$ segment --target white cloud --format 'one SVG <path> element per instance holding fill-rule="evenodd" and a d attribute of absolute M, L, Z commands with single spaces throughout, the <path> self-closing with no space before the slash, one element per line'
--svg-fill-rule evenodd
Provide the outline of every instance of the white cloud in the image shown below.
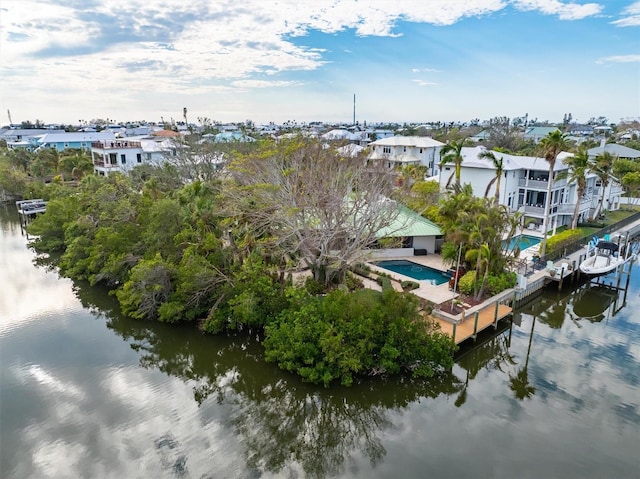
<path fill-rule="evenodd" d="M 412 71 L 412 73 L 441 73 L 441 70 L 434 69 L 430 68 L 414 68 L 410 71 Z"/>
<path fill-rule="evenodd" d="M 603 9 L 602 5 L 595 3 L 580 4 L 574 3 L 565 3 L 558 0 L 514 0 L 513 4 L 516 8 L 527 11 L 529 10 L 538 11 L 545 14 L 552 15 L 557 15 L 562 20 L 577 20 L 596 15 L 600 13 Z"/>
<path fill-rule="evenodd" d="M 259 88 L 282 87 L 288 87 L 301 85 L 301 82 L 291 81 L 275 81 L 253 80 L 238 80 L 232 82 L 232 85 L 239 87 L 246 88 Z"/>
<path fill-rule="evenodd" d="M 623 9 L 622 14 L 626 16 L 618 20 L 611 22 L 613 24 L 620 27 L 640 26 L 640 1 L 637 1 Z"/>
<path fill-rule="evenodd" d="M 630 54 L 628 55 L 618 55 L 601 58 L 595 62 L 599 64 L 608 63 L 629 63 L 640 62 L 640 55 L 636 54 Z"/>
<path fill-rule="evenodd" d="M 424 80 L 416 79 L 412 79 L 411 81 L 416 83 L 420 86 L 433 86 L 438 84 L 434 82 L 429 82 Z"/>

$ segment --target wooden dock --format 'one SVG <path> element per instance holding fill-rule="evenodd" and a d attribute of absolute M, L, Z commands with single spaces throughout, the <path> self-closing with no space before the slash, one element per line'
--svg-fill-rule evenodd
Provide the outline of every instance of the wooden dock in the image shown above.
<path fill-rule="evenodd" d="M 16 201 L 16 205 L 18 212 L 21 216 L 29 216 L 38 214 L 46 211 L 46 202 L 42 199 L 33 199 L 31 200 L 22 200 Z"/>
<path fill-rule="evenodd" d="M 492 326 L 497 329 L 498 322 L 512 314 L 513 310 L 511 303 L 514 296 L 513 292 L 507 292 L 489 305 L 482 305 L 476 308 L 471 308 L 468 312 L 464 312 L 457 319 L 448 318 L 440 312 L 434 315 L 435 319 L 439 323 L 442 332 L 451 336 L 455 343 L 459 344 L 471 338 L 475 339 L 478 333 Z"/>

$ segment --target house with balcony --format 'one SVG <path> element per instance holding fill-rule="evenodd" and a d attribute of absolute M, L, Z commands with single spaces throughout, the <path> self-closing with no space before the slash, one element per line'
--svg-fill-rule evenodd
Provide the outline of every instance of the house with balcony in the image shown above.
<path fill-rule="evenodd" d="M 587 175 L 587 187 L 581 198 L 577 198 L 577 184 L 561 176 L 568 173 L 569 169 L 562 160 L 572 155 L 564 152 L 559 155 L 554 167 L 549 216 L 549 222 L 545 225 L 545 212 L 550 174 L 549 165 L 544 158 L 512 155 L 498 152 L 494 152 L 497 159 L 503 158 L 503 168 L 499 194 L 500 202 L 511 211 L 523 213 L 525 223 L 530 230 L 542 232 L 545 227 L 549 231 L 559 226 L 571 224 L 576 204 L 579 201 L 579 222 L 587 220 L 595 212 L 602 197 L 602 186 L 598 177 L 594 174 Z M 461 184 L 470 184 L 475 196 L 484 196 L 489 184 L 496 175 L 496 170 L 492 161 L 479 157 L 485 147 L 464 147 L 461 152 L 463 159 L 461 166 L 460 180 Z M 609 183 L 605 192 L 605 204 L 603 208 L 611 210 L 619 209 L 622 190 L 619 184 L 614 180 Z M 441 189 L 446 189 L 456 166 L 448 164 L 443 166 L 439 178 Z M 490 188 L 487 195 L 491 197 L 495 195 L 496 182 Z"/>
<path fill-rule="evenodd" d="M 170 139 L 161 137 L 127 137 L 95 141 L 91 143 L 91 155 L 94 166 L 94 170 L 98 175 L 105 176 L 115 173 L 125 173 L 137 166 L 144 164 L 159 165 L 171 156 L 176 156 L 176 146 Z"/>
<path fill-rule="evenodd" d="M 370 152 L 368 157 L 369 161 L 381 161 L 389 168 L 397 168 L 408 165 L 422 165 L 427 167 L 429 176 L 437 176 L 439 171 L 440 151 L 445 144 L 429 137 L 409 136 L 393 136 L 374 141 L 369 144 Z"/>

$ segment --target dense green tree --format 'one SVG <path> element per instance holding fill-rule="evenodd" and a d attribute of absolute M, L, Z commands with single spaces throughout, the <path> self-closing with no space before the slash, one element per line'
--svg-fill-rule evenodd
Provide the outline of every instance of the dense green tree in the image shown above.
<path fill-rule="evenodd" d="M 124 313 L 134 318 L 141 319 L 158 319 L 162 321 L 175 322 L 181 318 L 174 314 L 175 310 L 167 307 L 171 295 L 175 289 L 175 281 L 177 273 L 173 265 L 163 260 L 159 253 L 152 258 L 140 261 L 132 270 L 130 278 L 116 294 Z"/>
<path fill-rule="evenodd" d="M 450 338 L 439 331 L 435 325 L 421 317 L 415 296 L 398 293 L 390 289 L 382 294 L 368 289 L 350 293 L 335 289 L 325 297 L 298 298 L 295 309 L 284 311 L 278 321 L 267 326 L 264 344 L 266 360 L 276 362 L 282 368 L 297 373 L 307 381 L 328 386 L 335 380 L 349 386 L 357 376 L 377 374 L 395 374 L 404 369 L 411 371 L 414 376 L 431 377 L 442 368 L 449 368 L 452 364 L 452 353 L 455 347 Z"/>

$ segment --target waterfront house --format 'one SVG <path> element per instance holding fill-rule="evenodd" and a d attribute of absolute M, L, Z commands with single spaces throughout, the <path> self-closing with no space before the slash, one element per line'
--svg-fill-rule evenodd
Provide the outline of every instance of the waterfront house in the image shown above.
<path fill-rule="evenodd" d="M 91 145 L 91 155 L 94 166 L 94 171 L 101 176 L 106 176 L 118 172 L 126 172 L 135 167 L 142 164 L 159 165 L 165 161 L 167 157 L 176 156 L 176 145 L 172 139 L 161 136 L 146 137 L 133 137 L 93 141 Z"/>
<path fill-rule="evenodd" d="M 435 176 L 439 173 L 440 151 L 445 144 L 429 137 L 409 136 L 393 136 L 370 142 L 370 151 L 368 159 L 371 161 L 381 161 L 389 168 L 396 168 L 408 165 L 422 165 L 428 167 L 428 176 Z"/>
<path fill-rule="evenodd" d="M 520 212 L 524 215 L 527 228 L 541 232 L 544 221 L 549 175 L 549 165 L 544 158 L 512 155 L 498 152 L 494 152 L 497 159 L 503 158 L 503 171 L 499 190 L 500 203 L 504 205 L 512 212 Z M 548 230 L 563 225 L 570 225 L 577 201 L 579 204 L 579 222 L 587 220 L 595 211 L 602 196 L 602 187 L 597 176 L 593 174 L 587 175 L 587 187 L 582 197 L 577 199 L 577 185 L 565 178 L 559 179 L 558 175 L 570 172 L 562 160 L 572 155 L 564 152 L 559 155 L 554 168 L 549 218 Z M 462 147 L 461 184 L 470 184 L 476 197 L 484 195 L 488 185 L 496 175 L 496 170 L 491 160 L 479 158 L 485 147 Z M 611 210 L 619 209 L 622 189 L 616 181 L 611 181 L 605 192 L 606 201 L 604 208 Z M 454 169 L 455 165 L 444 165 L 439 178 L 441 190 L 446 189 L 448 180 Z M 496 182 L 487 195 L 494 196 Z"/>

